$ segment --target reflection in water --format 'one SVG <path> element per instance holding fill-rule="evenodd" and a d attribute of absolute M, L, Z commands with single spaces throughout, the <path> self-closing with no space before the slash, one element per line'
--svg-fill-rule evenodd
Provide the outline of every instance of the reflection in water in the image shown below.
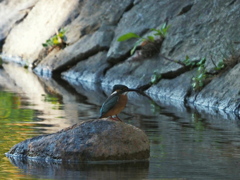
<path fill-rule="evenodd" d="M 146 179 L 148 174 L 149 163 L 148 161 L 136 162 L 122 162 L 96 163 L 70 164 L 66 162 L 61 163 L 57 163 L 41 161 L 31 161 L 21 160 L 10 158 L 11 163 L 16 166 L 23 170 L 24 174 L 34 174 L 36 177 L 50 179 L 48 178 L 63 179 L 90 179 L 88 180 L 97 179 L 128 179 L 129 177 L 133 177 L 130 179 Z"/>
<path fill-rule="evenodd" d="M 151 147 L 151 156 L 149 160 L 144 162 L 100 163 L 77 164 L 41 162 L 39 161 L 21 161 L 14 159 L 8 159 L 4 155 L 13 145 L 26 139 L 42 134 L 52 133 L 81 121 L 81 119 L 98 115 L 100 106 L 110 92 L 112 87 L 101 89 L 101 85 L 85 84 L 73 84 L 67 86 L 63 80 L 57 82 L 52 79 L 43 79 L 39 78 L 27 71 L 23 71 L 4 65 L 5 70 L 0 70 L 0 87 L 4 87 L 0 92 L 0 177 L 4 177 L 7 179 L 32 179 L 36 178 L 51 179 L 165 179 L 239 179 L 240 175 L 239 169 L 240 161 L 240 138 L 239 120 L 232 117 L 228 119 L 223 116 L 218 114 L 210 115 L 201 110 L 201 113 L 186 108 L 183 104 L 161 100 L 153 102 L 147 98 L 134 93 L 129 93 L 129 103 L 119 117 L 127 123 L 132 124 L 144 130 L 147 134 L 149 138 Z M 13 74 L 18 71 L 18 75 Z"/>

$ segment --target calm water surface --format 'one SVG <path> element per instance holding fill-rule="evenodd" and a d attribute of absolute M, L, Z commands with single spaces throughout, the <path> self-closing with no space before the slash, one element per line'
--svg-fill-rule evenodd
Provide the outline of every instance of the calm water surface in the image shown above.
<path fill-rule="evenodd" d="M 129 102 L 125 111 L 119 115 L 126 123 L 132 124 L 144 130 L 147 134 L 150 140 L 151 148 L 151 156 L 148 162 L 122 162 L 78 164 L 35 162 L 20 162 L 13 159 L 8 159 L 4 154 L 15 144 L 24 140 L 38 135 L 52 133 L 79 122 L 86 117 L 95 116 L 98 112 L 101 104 L 110 92 L 108 88 L 101 90 L 99 85 L 80 85 L 72 84 L 70 85 L 63 81 L 57 81 L 50 79 L 42 79 L 28 72 L 24 71 L 22 73 L 23 81 L 19 80 L 19 75 L 13 75 L 7 66 L 0 73 L 0 145 L 0 175 L 1 179 L 133 179 L 175 179 L 183 180 L 192 179 L 240 179 L 240 125 L 239 120 L 230 115 L 224 115 L 219 112 L 212 115 L 206 114 L 203 110 L 198 112 L 185 108 L 183 105 L 169 102 L 153 102 L 144 97 L 134 94 L 129 94 Z"/>

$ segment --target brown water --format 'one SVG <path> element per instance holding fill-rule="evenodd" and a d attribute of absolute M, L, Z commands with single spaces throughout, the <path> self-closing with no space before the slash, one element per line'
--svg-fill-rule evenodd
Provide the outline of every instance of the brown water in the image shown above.
<path fill-rule="evenodd" d="M 100 85 L 89 84 L 79 85 L 74 84 L 70 85 L 63 81 L 56 81 L 52 79 L 42 79 L 27 71 L 24 71 L 16 75 L 10 71 L 15 72 L 17 67 L 5 66 L 0 72 L 0 175 L 1 179 L 118 179 L 144 179 L 177 179 L 181 180 L 190 179 L 240 179 L 240 121 L 231 114 L 227 115 L 221 112 L 214 111 L 213 115 L 208 114 L 203 111 L 199 112 L 188 109 L 181 104 L 170 102 L 151 102 L 146 98 L 133 93 L 129 93 L 129 102 L 126 109 L 120 115 L 121 119 L 126 123 L 132 124 L 144 130 L 147 134 L 150 140 L 151 148 L 151 156 L 148 162 L 123 162 L 76 164 L 40 162 L 35 161 L 27 162 L 16 161 L 8 159 L 4 154 L 15 144 L 24 140 L 38 135 L 52 133 L 78 122 L 87 117 L 94 116 L 98 113 L 101 104 L 109 93 L 110 89 L 106 88 L 102 91 Z"/>

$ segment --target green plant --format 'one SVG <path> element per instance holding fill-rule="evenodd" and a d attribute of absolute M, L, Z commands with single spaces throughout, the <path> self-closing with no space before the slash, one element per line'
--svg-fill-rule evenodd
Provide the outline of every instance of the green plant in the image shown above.
<path fill-rule="evenodd" d="M 192 86 L 194 90 L 198 90 L 202 89 L 205 84 L 205 80 L 207 79 L 208 75 L 205 64 L 206 60 L 205 58 L 202 59 L 198 62 L 196 64 L 197 68 L 198 66 L 197 73 L 192 79 Z"/>
<path fill-rule="evenodd" d="M 135 33 L 131 32 L 125 34 L 121 36 L 116 40 L 120 42 L 123 41 L 125 41 L 133 38 L 137 38 L 138 39 L 134 45 L 130 52 L 131 55 L 133 55 L 137 47 L 143 43 L 144 42 L 154 42 L 156 40 L 156 36 L 160 36 L 161 38 L 165 38 L 165 37 L 170 26 L 165 23 L 160 27 L 162 28 L 158 29 L 150 29 L 150 31 L 155 32 L 152 36 L 142 37 Z"/>
<path fill-rule="evenodd" d="M 155 70 L 151 77 L 151 84 L 156 84 L 161 80 L 162 76 L 161 74 L 156 71 Z"/>
<path fill-rule="evenodd" d="M 196 75 L 192 78 L 192 85 L 193 89 L 197 91 L 202 89 L 211 79 L 215 75 L 219 74 L 219 73 L 223 72 L 224 68 L 225 70 L 227 66 L 225 61 L 227 60 L 222 60 L 217 63 L 217 65 L 211 58 L 212 63 L 214 64 L 214 68 L 210 69 L 207 72 L 205 62 L 206 64 L 206 58 L 203 58 L 199 61 L 198 62 L 194 61 L 190 61 L 189 57 L 187 55 L 186 58 L 183 62 L 184 62 L 186 66 L 190 66 L 191 68 L 196 67 L 197 67 L 197 71 Z"/>
<path fill-rule="evenodd" d="M 183 60 L 184 65 L 190 67 L 191 70 L 195 65 L 196 67 L 196 61 L 192 61 L 189 57 L 188 54 L 185 58 L 185 60 Z"/>
<path fill-rule="evenodd" d="M 167 25 L 165 22 L 161 27 L 160 29 L 154 29 L 154 28 L 150 30 L 156 33 L 153 35 L 158 36 L 165 38 L 168 31 L 170 27 L 170 25 Z"/>
<path fill-rule="evenodd" d="M 133 55 L 137 47 L 145 41 L 149 41 L 152 42 L 154 41 L 154 37 L 152 36 L 147 36 L 147 38 L 144 38 L 134 33 L 130 32 L 130 33 L 125 34 L 119 37 L 118 40 L 119 42 L 128 40 L 133 38 L 137 38 L 140 39 L 136 41 L 133 47 L 130 52 L 131 55 Z"/>
<path fill-rule="evenodd" d="M 214 70 L 219 71 L 225 68 L 225 64 L 223 60 L 221 60 L 216 66 L 214 62 L 215 67 Z"/>
<path fill-rule="evenodd" d="M 45 47 L 55 47 L 57 46 L 63 48 L 66 46 L 66 38 L 65 33 L 66 35 L 66 30 L 64 29 L 60 29 L 60 31 L 55 33 L 57 34 L 55 35 L 49 39 L 45 41 L 47 42 L 45 43 L 43 43 L 42 46 Z"/>

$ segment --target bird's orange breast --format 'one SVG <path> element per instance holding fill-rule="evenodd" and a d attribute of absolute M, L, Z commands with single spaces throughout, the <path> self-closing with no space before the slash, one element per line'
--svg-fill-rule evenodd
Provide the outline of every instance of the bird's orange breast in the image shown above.
<path fill-rule="evenodd" d="M 102 118 L 107 117 L 119 114 L 125 107 L 127 103 L 128 97 L 127 99 L 127 95 L 122 94 L 118 96 L 120 97 L 119 98 L 117 102 L 113 107 L 114 108 L 112 108 L 106 113 L 101 117 L 104 117 Z"/>

